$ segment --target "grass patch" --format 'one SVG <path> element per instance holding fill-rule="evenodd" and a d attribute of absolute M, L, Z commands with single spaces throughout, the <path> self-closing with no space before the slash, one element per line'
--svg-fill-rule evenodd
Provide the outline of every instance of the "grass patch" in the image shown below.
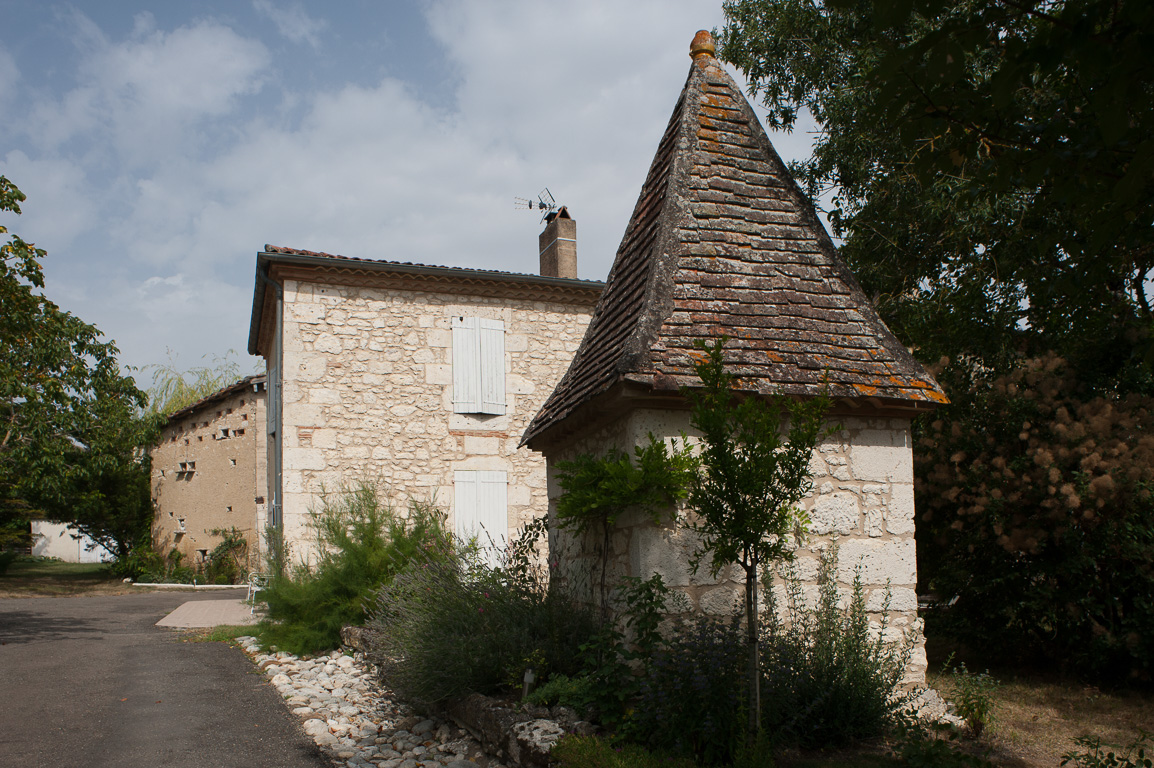
<path fill-rule="evenodd" d="M 1075 748 L 1073 739 L 1086 735 L 1098 736 L 1106 744 L 1123 746 L 1132 742 L 1142 728 L 1148 728 L 1154 721 L 1154 693 L 1132 691 L 1106 691 L 1074 681 L 1036 676 L 1007 677 L 1003 672 L 1000 686 L 994 695 L 998 715 L 987 739 L 993 749 L 993 760 L 1002 765 L 1035 768 L 1052 768 L 1059 765 L 1062 755 Z M 937 675 L 930 675 L 929 684 L 936 685 L 939 681 Z"/>
<path fill-rule="evenodd" d="M 222 625 L 216 627 L 199 630 L 194 630 L 186 634 L 182 641 L 195 643 L 208 642 L 222 642 L 234 645 L 237 637 L 253 636 L 254 627 L 250 625 Z"/>
<path fill-rule="evenodd" d="M 0 598 L 62 597 L 86 595 L 113 595 L 137 592 L 141 589 L 125 583 L 112 573 L 108 564 L 96 563 L 70 563 L 50 559 L 30 557 L 20 557 L 11 563 L 6 573 L 0 576 Z"/>

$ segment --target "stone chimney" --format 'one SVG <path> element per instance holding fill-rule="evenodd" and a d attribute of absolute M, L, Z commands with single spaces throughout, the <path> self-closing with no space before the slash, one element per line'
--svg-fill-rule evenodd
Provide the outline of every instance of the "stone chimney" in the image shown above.
<path fill-rule="evenodd" d="M 562 206 L 558 211 L 549 213 L 546 218 L 547 223 L 539 237 L 540 275 L 545 276 L 577 279 L 576 222 L 571 217 L 566 207 Z"/>

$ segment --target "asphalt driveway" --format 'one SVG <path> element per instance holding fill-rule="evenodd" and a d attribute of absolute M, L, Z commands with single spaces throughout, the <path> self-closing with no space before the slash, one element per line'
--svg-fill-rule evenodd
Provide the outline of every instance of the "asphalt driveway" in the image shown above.
<path fill-rule="evenodd" d="M 164 616 L 188 600 L 221 599 L 222 594 L 181 592 L 91 597 L 14 599 L 0 600 L 0 766 L 61 768 L 115 766 L 129 768 L 316 768 L 331 765 L 298 725 L 278 696 L 240 650 L 218 643 L 182 643 L 177 632 L 153 626 Z"/>

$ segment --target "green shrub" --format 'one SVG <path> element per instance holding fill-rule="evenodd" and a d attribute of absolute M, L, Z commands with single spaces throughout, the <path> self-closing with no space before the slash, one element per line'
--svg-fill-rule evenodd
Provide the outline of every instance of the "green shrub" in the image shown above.
<path fill-rule="evenodd" d="M 0 575 L 4 575 L 7 571 L 9 567 L 16 559 L 18 555 L 15 551 L 0 551 Z"/>
<path fill-rule="evenodd" d="M 832 545 L 821 556 L 817 580 L 818 602 L 812 609 L 806 605 L 800 580 L 793 568 L 783 569 L 787 595 L 784 615 L 779 615 L 774 604 L 772 589 L 766 589 L 770 606 L 763 646 L 763 723 L 769 734 L 808 747 L 837 746 L 881 736 L 905 701 L 898 691 L 912 645 L 908 642 L 886 643 L 884 619 L 880 634 L 871 631 L 859 572 L 855 577 L 848 605 L 841 610 L 836 581 L 838 549 Z"/>
<path fill-rule="evenodd" d="M 943 666 L 943 677 L 945 681 L 942 692 L 953 705 L 955 713 L 963 719 L 974 737 L 980 737 L 989 725 L 993 724 L 995 713 L 995 696 L 999 683 L 986 672 L 975 674 L 969 671 L 964 662 L 951 669 L 952 653 Z"/>
<path fill-rule="evenodd" d="M 474 547 L 461 547 L 452 558 L 423 558 L 415 560 L 379 592 L 370 626 L 377 630 L 377 643 L 372 655 L 388 685 L 402 697 L 415 702 L 436 703 L 471 692 L 490 693 L 508 689 L 520 681 L 526 666 L 532 665 L 541 680 L 556 674 L 575 675 L 580 669 L 579 648 L 595 627 L 591 612 L 548 578 L 538 565 L 537 543 L 546 530 L 542 520 L 523 528 L 506 552 L 496 553 L 495 566 Z"/>
<path fill-rule="evenodd" d="M 907 712 L 896 717 L 892 749 L 900 759 L 902 765 L 908 768 L 997 768 L 985 755 L 973 754 L 960 746 L 960 733 L 957 727 L 946 724 L 929 725 L 918 720 L 914 714 Z"/>
<path fill-rule="evenodd" d="M 655 755 L 641 747 L 633 744 L 617 745 L 595 737 L 565 736 L 553 748 L 551 754 L 558 768 L 694 768 L 694 764 L 688 760 Z"/>
<path fill-rule="evenodd" d="M 116 559 L 111 566 L 111 572 L 116 576 L 127 576 L 139 582 L 152 583 L 172 583 L 193 584 L 197 577 L 196 571 L 191 567 L 184 565 L 182 552 L 174 549 L 162 554 L 148 545 L 132 547 L 127 556 Z"/>
<path fill-rule="evenodd" d="M 432 506 L 411 501 L 407 517 L 398 516 L 372 485 L 363 483 L 336 493 L 322 494 L 322 510 L 312 513 L 310 522 L 316 538 L 318 563 L 311 568 L 302 563 L 294 568 L 287 567 L 285 549 L 270 537 L 269 586 L 258 594 L 269 608 L 258 630 L 261 642 L 297 654 L 312 654 L 339 647 L 342 626 L 363 624 L 372 596 L 414 558 L 433 563 L 448 550 L 450 538 L 445 529 L 443 513 Z"/>
<path fill-rule="evenodd" d="M 641 679 L 640 690 L 629 730 L 630 735 L 650 746 L 666 748 L 680 754 L 692 755 L 698 762 L 709 765 L 728 764 L 743 741 L 746 699 L 745 678 L 745 640 L 739 617 L 727 619 L 703 617 L 677 623 L 667 644 L 653 654 Z"/>
<path fill-rule="evenodd" d="M 582 674 L 572 677 L 562 673 L 555 673 L 543 684 L 526 697 L 527 703 L 539 706 L 563 706 L 568 707 L 580 713 L 585 713 L 596 698 L 596 685 L 591 677 Z"/>

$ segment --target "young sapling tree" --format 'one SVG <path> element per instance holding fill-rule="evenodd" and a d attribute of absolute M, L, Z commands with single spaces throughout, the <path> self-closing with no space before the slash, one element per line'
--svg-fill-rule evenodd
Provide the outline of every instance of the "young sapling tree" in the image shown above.
<path fill-rule="evenodd" d="M 700 536 L 700 544 L 690 560 L 695 571 L 708 558 L 711 575 L 716 576 L 725 565 L 738 564 L 744 572 L 748 694 L 749 698 L 747 740 L 755 740 L 760 719 L 760 681 L 757 577 L 762 566 L 793 558 L 793 533 L 803 534 L 809 518 L 798 505 L 813 487 L 808 464 L 816 444 L 838 427 L 823 428 L 830 405 L 828 395 L 798 401 L 779 393 L 766 397 L 740 391 L 739 382 L 724 369 L 723 352 L 725 336 L 713 344 L 696 343 L 705 353 L 694 366 L 702 385 L 699 389 L 686 388 L 683 392 L 692 405 L 691 425 L 700 432 L 700 471 L 693 476 L 689 494 L 689 505 L 696 513 L 687 526 Z"/>

